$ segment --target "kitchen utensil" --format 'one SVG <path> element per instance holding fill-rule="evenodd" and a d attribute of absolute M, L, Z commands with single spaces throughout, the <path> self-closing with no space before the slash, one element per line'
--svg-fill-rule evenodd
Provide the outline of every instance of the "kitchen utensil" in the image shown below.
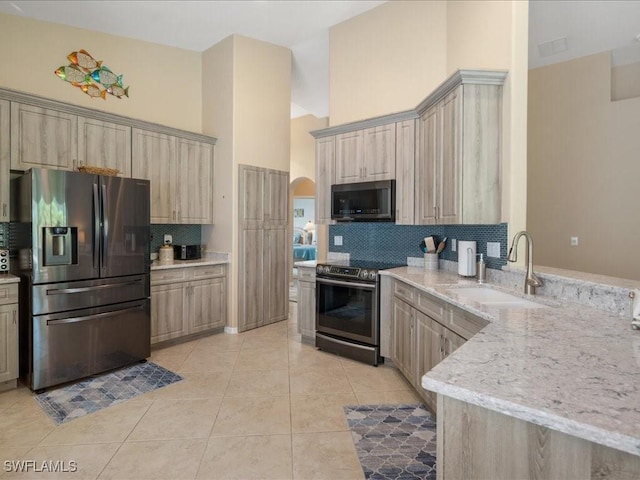
<path fill-rule="evenodd" d="M 429 236 L 424 239 L 426 245 L 427 253 L 435 253 L 436 251 L 436 247 L 434 239 L 432 236 Z"/>
<path fill-rule="evenodd" d="M 425 269 L 428 270 L 437 270 L 439 267 L 438 254 L 436 253 L 425 253 L 424 255 Z"/>
<path fill-rule="evenodd" d="M 439 254 L 444 250 L 446 246 L 446 242 L 448 237 L 444 237 L 444 239 L 440 242 L 436 251 L 437 254 Z"/>
<path fill-rule="evenodd" d="M 423 240 L 422 242 L 421 240 L 420 247 L 423 252 L 423 253 L 427 253 L 427 250 L 425 241 Z"/>

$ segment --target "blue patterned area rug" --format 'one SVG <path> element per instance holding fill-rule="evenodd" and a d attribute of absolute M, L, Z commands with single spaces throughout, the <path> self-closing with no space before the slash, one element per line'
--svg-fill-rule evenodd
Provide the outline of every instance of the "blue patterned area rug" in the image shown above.
<path fill-rule="evenodd" d="M 404 480 L 415 479 L 436 480 L 436 422 L 432 414 L 421 404 L 402 404 L 400 405 L 372 405 L 344 407 L 345 412 L 365 478 L 374 480 L 400 479 Z"/>
<path fill-rule="evenodd" d="M 140 363 L 111 372 L 90 377 L 80 382 L 54 390 L 45 392 L 35 396 L 35 400 L 57 425 L 102 409 L 125 401 L 140 395 L 182 380 L 181 376 L 166 369 L 152 362 Z"/>

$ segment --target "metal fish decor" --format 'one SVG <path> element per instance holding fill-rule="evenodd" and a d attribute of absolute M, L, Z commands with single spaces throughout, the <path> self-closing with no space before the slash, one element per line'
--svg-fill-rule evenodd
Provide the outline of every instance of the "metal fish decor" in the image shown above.
<path fill-rule="evenodd" d="M 124 96 L 129 97 L 129 87 L 124 87 L 122 81 L 124 75 L 117 75 L 111 71 L 108 67 L 104 66 L 102 61 L 98 61 L 91 56 L 86 50 L 82 49 L 71 53 L 67 57 L 71 62 L 69 65 L 60 67 L 54 71 L 55 75 L 64 80 L 79 88 L 85 93 L 92 98 L 101 98 L 105 101 L 107 93 L 120 99 Z"/>

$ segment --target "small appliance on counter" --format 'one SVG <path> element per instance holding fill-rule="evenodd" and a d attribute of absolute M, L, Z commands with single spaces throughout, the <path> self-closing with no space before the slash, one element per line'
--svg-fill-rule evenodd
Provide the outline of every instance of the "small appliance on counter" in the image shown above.
<path fill-rule="evenodd" d="M 186 260 L 201 259 L 201 245 L 173 245 L 174 259 L 179 260 Z"/>
<path fill-rule="evenodd" d="M 174 259 L 174 251 L 171 244 L 165 244 L 160 247 L 158 253 L 158 260 L 161 265 L 172 264 Z"/>
<path fill-rule="evenodd" d="M 472 277 L 476 276 L 476 241 L 458 241 L 458 274 L 462 276 Z"/>

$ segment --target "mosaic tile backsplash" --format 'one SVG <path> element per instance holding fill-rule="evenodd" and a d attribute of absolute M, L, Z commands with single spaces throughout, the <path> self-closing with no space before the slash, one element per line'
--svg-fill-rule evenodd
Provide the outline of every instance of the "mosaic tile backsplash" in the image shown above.
<path fill-rule="evenodd" d="M 422 257 L 423 253 L 420 248 L 420 243 L 426 236 L 435 236 L 438 242 L 448 236 L 446 248 L 440 255 L 441 259 L 457 262 L 457 252 L 451 252 L 451 240 L 477 241 L 477 253 L 484 253 L 486 263 L 488 268 L 500 268 L 507 263 L 508 224 L 484 225 L 422 225 L 418 226 L 410 225 L 399 225 L 381 222 L 371 223 L 352 222 L 354 223 L 343 223 L 329 226 L 329 252 L 350 253 L 350 258 L 356 260 L 382 260 L 390 262 L 406 264 L 407 257 Z M 486 256 L 487 242 L 500 242 L 500 258 L 491 258 Z M 334 236 L 343 236 L 343 246 L 334 245 Z"/>
<path fill-rule="evenodd" d="M 150 229 L 151 231 L 151 243 L 150 252 L 157 252 L 160 246 L 164 243 L 163 240 L 164 235 L 168 234 L 172 235 L 173 244 L 201 245 L 201 225 L 187 225 L 159 224 L 152 224 Z"/>

